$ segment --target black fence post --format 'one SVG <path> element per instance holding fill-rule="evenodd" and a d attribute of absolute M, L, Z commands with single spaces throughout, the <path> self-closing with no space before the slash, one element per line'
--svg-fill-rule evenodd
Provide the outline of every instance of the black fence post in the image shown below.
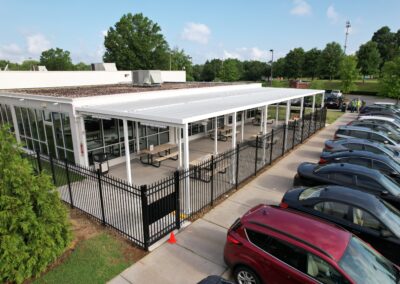
<path fill-rule="evenodd" d="M 52 156 L 50 155 L 49 157 L 50 167 L 52 175 L 52 177 L 54 185 L 56 185 L 56 179 L 54 167 L 54 162 Z"/>
<path fill-rule="evenodd" d="M 255 157 L 255 165 L 254 176 L 256 176 L 257 172 L 257 168 L 258 156 L 258 152 L 259 138 L 257 134 L 256 141 Z M 265 135 L 264 138 L 265 139 L 266 139 Z"/>
<path fill-rule="evenodd" d="M 236 189 L 238 189 L 238 185 L 239 183 L 238 179 L 239 173 L 239 161 L 240 149 L 240 145 L 238 142 L 236 149 L 236 171 L 235 175 Z"/>
<path fill-rule="evenodd" d="M 42 171 L 42 166 L 41 162 L 40 153 L 38 149 L 36 152 L 37 161 L 38 165 L 38 170 L 40 174 Z"/>
<path fill-rule="evenodd" d="M 68 162 L 65 158 L 65 166 L 67 181 L 69 193 L 70 201 L 70 207 L 73 208 L 74 208 L 73 197 L 72 195 L 71 184 L 69 173 L 68 164 Z"/>
<path fill-rule="evenodd" d="M 293 125 L 293 132 L 292 145 L 292 149 L 294 149 L 295 143 L 296 132 L 297 124 L 297 120 L 294 120 Z"/>
<path fill-rule="evenodd" d="M 179 172 L 178 170 L 174 172 L 174 178 L 175 196 L 175 205 L 176 209 L 175 210 L 176 228 L 179 229 L 180 229 L 181 225 L 181 221 L 180 216 L 181 216 L 180 211 L 180 177 Z"/>
<path fill-rule="evenodd" d="M 307 138 L 311 137 L 310 136 L 311 130 L 312 118 L 314 113 L 311 113 L 309 119 L 309 126 Z"/>
<path fill-rule="evenodd" d="M 150 237 L 149 226 L 149 218 L 147 194 L 147 185 L 142 185 L 141 188 L 141 196 L 142 210 L 143 228 L 144 246 L 145 250 L 148 250 L 149 246 Z"/>
<path fill-rule="evenodd" d="M 272 129 L 271 133 L 270 148 L 270 163 L 269 163 L 271 166 L 272 162 L 273 151 L 274 143 L 274 129 Z"/>
<path fill-rule="evenodd" d="M 283 136 L 283 142 L 282 153 L 282 157 L 285 153 L 286 149 L 287 138 L 286 136 L 287 130 L 287 125 L 285 124 L 283 128 L 284 131 Z"/>
<path fill-rule="evenodd" d="M 102 190 L 101 177 L 101 164 L 100 167 L 97 171 L 97 175 L 99 187 L 100 202 L 101 208 L 102 220 L 102 224 L 105 225 L 106 223 L 105 218 L 104 207 L 104 203 Z"/>
<path fill-rule="evenodd" d="M 210 185 L 211 188 L 210 193 L 210 205 L 213 206 L 214 196 L 214 171 L 215 167 L 214 156 L 213 154 L 211 157 L 211 168 Z"/>

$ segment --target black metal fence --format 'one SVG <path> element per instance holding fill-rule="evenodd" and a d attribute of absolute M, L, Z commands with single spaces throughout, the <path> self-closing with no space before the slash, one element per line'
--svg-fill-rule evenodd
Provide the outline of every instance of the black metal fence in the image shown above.
<path fill-rule="evenodd" d="M 263 136 L 259 136 L 254 139 L 237 144 L 236 148 L 215 156 L 209 160 L 187 170 L 176 171 L 169 177 L 149 185 L 133 186 L 126 181 L 107 175 L 102 175 L 98 171 L 65 161 L 61 161 L 39 154 L 26 154 L 36 172 L 46 171 L 52 178 L 59 191 L 61 199 L 73 208 L 77 208 L 105 225 L 114 228 L 138 246 L 146 249 L 175 229 L 179 229 L 183 221 L 195 219 L 197 215 L 209 208 L 224 195 L 233 189 L 237 189 L 242 182 L 255 175 L 264 168 L 272 163 L 326 125 L 326 111 L 322 109 L 310 114 L 304 115 L 302 119 L 291 122 L 287 125 L 282 125 Z"/>

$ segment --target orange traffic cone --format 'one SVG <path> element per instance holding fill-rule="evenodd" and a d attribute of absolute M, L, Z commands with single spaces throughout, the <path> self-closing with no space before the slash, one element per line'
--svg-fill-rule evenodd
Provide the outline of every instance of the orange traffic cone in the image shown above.
<path fill-rule="evenodd" d="M 171 232 L 170 237 L 168 241 L 170 244 L 175 244 L 176 243 L 176 239 L 174 233 L 175 232 Z"/>

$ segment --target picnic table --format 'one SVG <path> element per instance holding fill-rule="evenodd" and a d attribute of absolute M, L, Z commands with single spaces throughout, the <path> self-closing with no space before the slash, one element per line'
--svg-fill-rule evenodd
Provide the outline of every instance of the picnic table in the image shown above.
<path fill-rule="evenodd" d="M 218 173 L 225 174 L 227 168 L 231 165 L 225 159 L 218 161 L 214 161 L 214 165 L 210 162 L 208 163 L 204 163 L 212 158 L 212 154 L 207 154 L 205 155 L 200 157 L 196 159 L 191 161 L 189 164 L 192 169 L 193 169 L 192 173 L 191 178 L 200 180 L 204 182 L 210 182 L 213 176 Z"/>
<path fill-rule="evenodd" d="M 142 150 L 140 153 L 140 161 L 144 164 L 146 164 L 151 165 L 156 167 L 160 167 L 162 161 L 169 159 L 176 160 L 178 159 L 178 151 L 174 151 L 172 152 L 170 151 L 178 146 L 175 144 L 166 143 L 168 144 L 163 144 L 155 146 L 154 146 L 152 150 L 150 150 L 150 148 Z"/>
<path fill-rule="evenodd" d="M 233 134 L 232 129 L 232 127 L 228 126 L 223 126 L 225 127 L 219 128 L 217 130 L 217 137 L 218 141 L 227 141 L 230 136 L 231 138 Z M 211 130 L 209 130 L 208 133 L 211 139 L 215 140 L 214 134 L 215 130 L 213 129 Z M 239 134 L 240 132 L 241 131 L 236 131 L 236 134 Z"/>

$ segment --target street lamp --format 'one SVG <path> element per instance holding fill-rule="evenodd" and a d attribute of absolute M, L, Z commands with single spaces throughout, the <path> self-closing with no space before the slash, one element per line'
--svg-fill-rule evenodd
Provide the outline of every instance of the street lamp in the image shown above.
<path fill-rule="evenodd" d="M 274 50 L 272 49 L 270 49 L 271 55 L 271 75 L 270 73 L 271 80 L 270 78 L 271 82 L 272 83 L 270 83 L 272 87 L 273 73 L 273 54 Z"/>

